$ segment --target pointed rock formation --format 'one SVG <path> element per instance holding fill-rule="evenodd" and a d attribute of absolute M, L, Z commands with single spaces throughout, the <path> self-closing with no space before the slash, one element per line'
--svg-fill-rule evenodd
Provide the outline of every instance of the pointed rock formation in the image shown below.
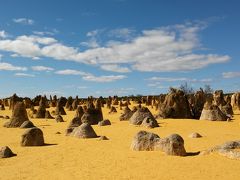
<path fill-rule="evenodd" d="M 12 116 L 9 122 L 8 122 L 3 126 L 9 128 L 20 127 L 24 121 L 28 121 L 29 120 L 28 117 L 27 112 L 25 106 L 23 102 L 17 102 L 14 107 L 13 109 Z"/>
<path fill-rule="evenodd" d="M 14 154 L 8 146 L 3 146 L 5 147 L 1 147 L 0 150 L 0 158 L 7 158 L 12 157 L 17 155 L 15 154 Z"/>
<path fill-rule="evenodd" d="M 79 100 L 77 95 L 74 101 L 73 100 L 72 106 L 73 110 L 76 110 L 79 104 Z"/>
<path fill-rule="evenodd" d="M 117 111 L 115 107 L 113 106 L 112 105 L 109 113 L 110 114 L 117 113 Z"/>
<path fill-rule="evenodd" d="M 66 115 L 66 113 L 64 109 L 64 100 L 62 97 L 58 100 L 57 105 L 55 111 L 55 115 Z"/>
<path fill-rule="evenodd" d="M 240 110 L 240 92 L 236 92 L 238 93 L 233 94 L 231 98 L 231 104 L 233 109 L 237 109 Z"/>
<path fill-rule="evenodd" d="M 137 110 L 137 111 L 133 114 L 129 120 L 130 124 L 137 125 L 142 125 L 142 123 L 143 123 L 144 120 L 144 124 L 143 125 L 147 125 L 145 126 L 149 125 L 149 127 L 151 126 L 158 127 L 158 123 L 157 122 L 153 116 L 152 114 L 147 107 L 142 107 L 138 109 Z"/>
<path fill-rule="evenodd" d="M 1 104 L 0 106 L 0 110 L 5 110 L 5 108 L 4 104 Z"/>
<path fill-rule="evenodd" d="M 21 128 L 31 128 L 35 127 L 33 123 L 32 122 L 28 120 L 29 121 L 24 121 L 20 127 Z"/>
<path fill-rule="evenodd" d="M 204 104 L 206 101 L 206 96 L 202 89 L 199 91 L 198 91 L 195 93 L 193 98 L 194 98 L 192 103 L 190 103 L 192 107 L 193 117 L 195 119 L 199 119 L 201 115 L 202 109 L 203 111 Z"/>
<path fill-rule="evenodd" d="M 128 121 L 131 117 L 133 114 L 133 113 L 128 106 L 126 106 L 123 112 L 119 118 L 120 121 Z"/>
<path fill-rule="evenodd" d="M 75 129 L 74 128 L 78 127 L 82 124 L 81 120 L 82 119 L 78 117 L 74 117 L 70 122 L 68 128 L 66 130 L 66 135 L 69 135 L 71 133 L 73 133 L 71 132 Z"/>
<path fill-rule="evenodd" d="M 173 87 L 170 92 L 166 97 L 162 105 L 160 106 L 159 111 L 157 117 L 168 118 L 178 118 L 183 119 L 188 118 L 192 118 L 191 112 L 190 110 L 190 106 L 186 96 L 185 95 L 183 91 L 177 89 L 173 89 Z"/>
<path fill-rule="evenodd" d="M 84 113 L 82 106 L 78 106 L 76 110 L 75 116 L 74 117 L 70 122 L 66 131 L 66 135 L 69 135 L 73 130 L 75 128 L 81 125 L 82 123 L 81 119 Z"/>
<path fill-rule="evenodd" d="M 211 101 L 207 101 L 205 104 L 200 117 L 200 120 L 204 120 L 217 121 L 226 121 L 228 117 L 221 111 L 217 105 L 212 104 L 212 102 Z"/>
<path fill-rule="evenodd" d="M 82 123 L 88 123 L 92 125 L 97 124 L 98 124 L 98 122 L 103 120 L 103 116 L 101 108 L 100 109 L 96 109 L 92 103 L 90 103 L 89 102 L 88 107 L 81 118 Z"/>
<path fill-rule="evenodd" d="M 10 103 L 9 110 L 13 110 L 15 106 L 15 104 L 19 101 L 20 101 L 19 97 L 15 94 L 13 94 L 13 95 L 10 99 Z"/>
<path fill-rule="evenodd" d="M 68 109 L 70 108 L 71 105 L 72 107 L 73 99 L 70 95 L 70 97 L 68 97 L 68 99 L 66 103 L 65 108 Z"/>
<path fill-rule="evenodd" d="M 52 117 L 49 111 L 46 111 L 45 114 L 45 119 L 54 119 L 54 117 Z"/>
<path fill-rule="evenodd" d="M 98 140 L 100 141 L 103 140 L 110 140 L 105 136 L 100 136 Z"/>
<path fill-rule="evenodd" d="M 149 117 L 145 117 L 143 120 L 141 125 L 148 128 L 152 128 L 159 127 L 159 126 L 155 118 Z"/>
<path fill-rule="evenodd" d="M 110 120 L 106 119 L 104 120 L 99 122 L 98 125 L 99 126 L 106 126 L 111 125 L 111 124 Z"/>
<path fill-rule="evenodd" d="M 46 108 L 46 99 L 43 97 L 41 97 L 39 104 L 39 106 L 35 115 L 33 116 L 36 118 L 45 118 Z"/>
<path fill-rule="evenodd" d="M 57 115 L 55 118 L 56 122 L 64 122 L 64 121 L 61 115 Z"/>

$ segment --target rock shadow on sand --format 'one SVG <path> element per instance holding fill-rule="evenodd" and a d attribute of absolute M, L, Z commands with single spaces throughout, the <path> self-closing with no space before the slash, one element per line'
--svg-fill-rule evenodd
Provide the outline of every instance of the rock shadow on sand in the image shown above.
<path fill-rule="evenodd" d="M 59 144 L 56 143 L 43 143 L 45 144 L 41 146 L 55 146 Z"/>
<path fill-rule="evenodd" d="M 184 156 L 198 156 L 200 153 L 200 151 L 196 151 L 198 152 L 186 152 L 186 155 Z"/>

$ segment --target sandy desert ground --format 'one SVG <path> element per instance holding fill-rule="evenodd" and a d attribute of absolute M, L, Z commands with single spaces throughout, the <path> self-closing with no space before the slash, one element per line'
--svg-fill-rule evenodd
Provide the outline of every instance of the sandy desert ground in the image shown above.
<path fill-rule="evenodd" d="M 128 121 L 118 121 L 121 111 L 117 107 L 118 113 L 114 114 L 108 114 L 109 109 L 103 108 L 104 119 L 108 119 L 112 122 L 112 126 L 104 126 L 92 125 L 98 135 L 106 135 L 111 140 L 105 141 L 100 141 L 97 139 L 81 139 L 65 136 L 65 132 L 70 120 L 74 117 L 75 111 L 66 111 L 67 115 L 63 117 L 66 122 L 58 123 L 55 120 L 35 119 L 30 120 L 43 131 L 45 140 L 48 145 L 39 147 L 20 147 L 20 141 L 21 135 L 26 129 L 14 128 L 4 128 L 3 124 L 8 120 L 0 119 L 0 146 L 9 146 L 17 156 L 10 158 L 0 159 L 0 179 L 4 180 L 11 179 L 87 179 L 173 179 L 222 179 L 232 180 L 240 178 L 240 161 L 226 158 L 215 153 L 208 155 L 201 155 L 181 157 L 175 156 L 168 156 L 159 151 L 134 151 L 130 150 L 130 144 L 135 134 L 140 130 L 144 130 L 156 133 L 161 137 L 165 137 L 173 133 L 179 133 L 184 139 L 187 152 L 194 152 L 201 151 L 230 140 L 240 140 L 240 113 L 236 111 L 233 122 L 216 122 L 200 120 L 172 119 L 157 119 L 161 127 L 152 129 L 130 125 Z M 194 131 L 199 133 L 204 137 L 194 139 L 187 136 Z M 0 111 L 0 115 L 11 115 L 11 111 L 10 110 Z M 153 114 L 157 113 L 151 108 L 149 108 Z M 59 132 L 62 134 L 55 134 Z"/>

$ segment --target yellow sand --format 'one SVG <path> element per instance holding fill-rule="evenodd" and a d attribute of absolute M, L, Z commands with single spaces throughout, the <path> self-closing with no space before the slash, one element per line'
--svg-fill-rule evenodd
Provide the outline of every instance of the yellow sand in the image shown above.
<path fill-rule="evenodd" d="M 168 156 L 163 153 L 158 151 L 152 152 L 140 152 L 130 150 L 130 145 L 133 137 L 139 130 L 145 130 L 157 133 L 160 137 L 164 137 L 174 133 L 180 134 L 185 139 L 185 147 L 188 152 L 197 152 L 222 143 L 229 140 L 236 140 L 240 139 L 240 115 L 235 115 L 233 122 L 215 122 L 192 120 L 175 120 L 171 119 L 163 120 L 157 119 L 161 127 L 153 129 L 148 129 L 131 125 L 127 122 L 122 122 L 118 120 L 121 111 L 113 115 L 109 115 L 107 109 L 103 107 L 104 119 L 108 118 L 112 122 L 112 126 L 99 127 L 95 124 L 93 127 L 97 134 L 106 136 L 111 140 L 107 141 L 100 141 L 96 139 L 81 139 L 65 136 L 65 130 L 75 113 L 67 111 L 68 116 L 63 116 L 66 122 L 62 123 L 56 123 L 55 120 L 31 119 L 35 125 L 42 129 L 44 134 L 45 142 L 52 145 L 40 147 L 21 147 L 20 142 L 21 134 L 26 130 L 17 128 L 3 128 L 2 126 L 7 120 L 0 119 L 0 146 L 9 146 L 17 156 L 5 159 L 0 159 L 0 180 L 15 179 L 42 179 L 46 180 L 59 179 L 123 179 L 175 179 L 215 179 L 226 179 L 231 180 L 236 179 L 240 179 L 240 161 L 236 160 L 232 160 L 217 154 L 213 154 L 204 156 L 194 156 L 182 157 Z M 204 138 L 195 139 L 189 138 L 188 135 L 193 132 L 199 132 Z M 10 110 L 0 111 L 0 115 L 11 115 Z M 59 131 L 62 134 L 55 134 Z M 154 113 L 153 109 L 149 109 Z"/>

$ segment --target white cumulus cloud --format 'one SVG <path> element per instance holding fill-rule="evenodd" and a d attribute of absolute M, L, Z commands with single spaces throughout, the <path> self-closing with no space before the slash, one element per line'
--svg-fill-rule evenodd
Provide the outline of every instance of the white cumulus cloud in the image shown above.
<path fill-rule="evenodd" d="M 111 82 L 119 80 L 126 78 L 126 76 L 122 75 L 108 75 L 100 76 L 96 76 L 90 73 L 85 72 L 77 70 L 70 69 L 66 69 L 64 70 L 60 70 L 55 72 L 55 74 L 64 75 L 78 75 L 82 76 L 82 79 L 87 81 L 100 82 Z"/>
<path fill-rule="evenodd" d="M 60 70 L 55 72 L 56 74 L 63 75 L 80 75 L 85 76 L 83 75 L 88 75 L 90 74 L 82 71 L 70 69 L 66 69 L 64 70 Z"/>
<path fill-rule="evenodd" d="M 240 77 L 240 72 L 223 72 L 222 74 L 223 78 L 235 78 Z"/>
<path fill-rule="evenodd" d="M 54 43 L 56 44 L 53 44 L 46 46 L 41 49 L 41 54 L 46 57 L 49 57 L 60 60 L 74 60 L 76 58 L 77 54 L 77 48 L 69 47 L 59 43 Z"/>
<path fill-rule="evenodd" d="M 15 66 L 9 63 L 1 62 L 0 63 L 0 72 L 1 70 L 12 71 L 25 71 L 28 69 L 25 67 Z"/>
<path fill-rule="evenodd" d="M 26 42 L 39 43 L 37 44 L 47 45 L 52 44 L 57 42 L 57 40 L 51 37 L 41 37 L 33 35 L 28 36 L 24 35 L 22 36 L 17 37 L 17 40 L 20 40 Z"/>
<path fill-rule="evenodd" d="M 109 36 L 112 37 L 126 39 L 127 39 L 127 40 L 132 38 L 132 35 L 135 31 L 133 29 L 127 28 L 120 28 L 111 30 L 110 29 Z"/>
<path fill-rule="evenodd" d="M 25 25 L 33 25 L 34 24 L 34 20 L 26 18 L 16 18 L 18 19 L 13 19 L 13 22 Z"/>
<path fill-rule="evenodd" d="M 0 50 L 5 51 L 13 52 L 16 56 L 16 54 L 21 56 L 33 58 L 34 57 L 40 56 L 41 54 L 40 48 L 38 44 L 34 41 L 30 41 L 29 39 L 24 38 L 20 37 L 14 40 L 7 39 L 5 40 L 0 40 Z"/>
<path fill-rule="evenodd" d="M 104 46 L 87 50 L 83 52 L 79 52 L 77 56 L 76 61 L 88 62 L 92 62 L 95 64 L 119 64 L 126 63 L 130 64 L 132 69 L 140 71 L 153 72 L 189 71 L 203 68 L 211 64 L 222 63 L 229 61 L 230 59 L 229 55 L 207 54 L 195 53 L 194 54 L 195 50 L 202 48 L 198 38 L 198 32 L 203 29 L 200 25 L 191 25 L 178 25 L 170 27 L 147 30 L 142 31 L 142 34 L 134 38 L 130 42 L 125 42 L 111 43 L 111 46 L 104 47 Z"/>
<path fill-rule="evenodd" d="M 150 87 L 165 88 L 168 86 L 164 86 L 162 85 L 166 82 L 180 82 L 178 81 L 182 82 L 199 83 L 210 83 L 214 80 L 212 78 L 208 78 L 200 79 L 195 78 L 179 77 L 152 77 L 146 80 L 150 81 L 149 82 L 148 86 Z"/>
<path fill-rule="evenodd" d="M 130 69 L 126 67 L 122 67 L 116 64 L 105 64 L 100 66 L 101 68 L 102 69 L 108 71 L 116 72 L 123 73 L 127 73 L 132 71 Z"/>
<path fill-rule="evenodd" d="M 15 76 L 20 77 L 34 77 L 36 76 L 32 74 L 22 73 L 15 73 Z"/>
<path fill-rule="evenodd" d="M 147 80 L 154 81 L 163 81 L 168 82 L 181 81 L 185 81 L 189 79 L 184 77 L 179 78 L 165 77 L 152 77 Z"/>
<path fill-rule="evenodd" d="M 76 88 L 81 89 L 88 89 L 88 87 L 86 86 L 79 86 Z"/>
<path fill-rule="evenodd" d="M 80 45 L 85 46 L 91 48 L 96 48 L 100 46 L 97 41 L 96 38 L 92 37 L 94 38 L 90 38 L 88 41 L 82 42 L 81 41 Z"/>
<path fill-rule="evenodd" d="M 8 37 L 7 33 L 3 30 L 1 30 L 0 33 L 0 40 L 2 38 L 3 39 Z"/>
<path fill-rule="evenodd" d="M 126 78 L 126 76 L 122 75 L 115 75 L 103 76 L 99 76 L 89 75 L 87 76 L 83 76 L 83 80 L 97 82 L 103 82 L 101 83 L 107 82 L 111 82 L 119 80 Z"/>
<path fill-rule="evenodd" d="M 86 36 L 91 37 L 95 37 L 96 36 L 104 30 L 101 29 L 97 29 L 92 31 L 87 32 Z"/>
<path fill-rule="evenodd" d="M 231 56 L 204 52 L 204 53 L 201 52 L 203 47 L 197 34 L 206 27 L 201 24 L 195 24 L 187 23 L 187 24 L 164 27 L 147 30 L 143 30 L 138 36 L 132 38 L 128 41 L 115 41 L 110 39 L 103 45 L 98 44 L 95 37 L 99 36 L 100 30 L 96 30 L 86 34 L 90 37 L 90 41 L 86 41 L 82 45 L 86 44 L 89 48 L 85 50 L 79 50 L 79 48 L 66 45 L 53 38 L 34 36 L 20 36 L 13 39 L 0 39 L 0 50 L 11 52 L 20 56 L 33 58 L 48 57 L 58 60 L 73 61 L 80 63 L 88 64 L 96 66 L 108 71 L 130 71 L 132 70 L 146 72 L 177 72 L 197 70 L 213 64 L 229 62 Z M 120 65 L 127 64 L 129 68 L 125 68 Z M 123 29 L 123 33 L 129 34 L 127 30 Z"/>
<path fill-rule="evenodd" d="M 54 69 L 55 68 L 43 66 L 32 66 L 32 70 L 37 71 L 53 71 Z"/>

